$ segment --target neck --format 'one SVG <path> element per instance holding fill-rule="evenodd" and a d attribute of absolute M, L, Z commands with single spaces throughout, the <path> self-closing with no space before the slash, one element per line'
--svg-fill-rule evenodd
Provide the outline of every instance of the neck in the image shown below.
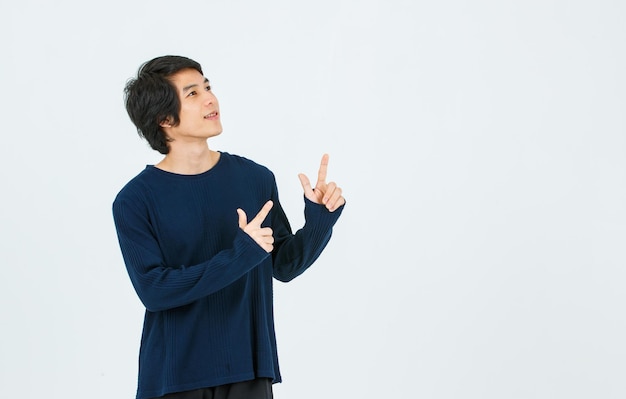
<path fill-rule="evenodd" d="M 186 146 L 182 148 L 175 146 L 170 146 L 170 151 L 161 162 L 155 165 L 158 168 L 173 173 L 189 175 L 198 174 L 205 172 L 212 168 L 218 161 L 220 156 L 219 152 L 210 150 L 206 143 L 202 146 Z"/>

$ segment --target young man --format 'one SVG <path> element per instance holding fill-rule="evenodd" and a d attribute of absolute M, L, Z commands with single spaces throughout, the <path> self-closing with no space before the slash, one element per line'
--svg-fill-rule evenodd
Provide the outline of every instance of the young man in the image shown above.
<path fill-rule="evenodd" d="M 272 398 L 272 383 L 281 382 L 275 340 L 272 297 L 272 278 L 287 282 L 304 272 L 317 258 L 330 239 L 333 227 L 346 203 L 337 184 L 326 182 L 328 155 L 323 155 L 315 188 L 304 174 L 299 175 L 304 192 L 305 225 L 294 234 L 280 204 L 274 175 L 267 168 L 242 157 L 210 149 L 206 140 L 222 133 L 218 102 L 198 62 L 179 56 L 157 57 L 142 65 L 136 77 L 128 82 L 125 89 L 126 108 L 139 133 L 156 150 L 166 156 L 157 164 L 148 166 L 124 186 L 113 202 L 113 215 L 122 254 L 133 286 L 146 308 L 139 358 L 138 399 L 151 398 Z"/>

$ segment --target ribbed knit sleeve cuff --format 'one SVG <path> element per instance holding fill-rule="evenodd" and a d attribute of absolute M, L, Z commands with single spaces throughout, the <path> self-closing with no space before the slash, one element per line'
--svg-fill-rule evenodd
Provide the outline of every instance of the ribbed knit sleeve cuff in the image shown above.
<path fill-rule="evenodd" d="M 244 253 L 248 254 L 255 259 L 258 259 L 258 263 L 262 262 L 266 257 L 270 256 L 270 253 L 266 252 L 253 238 L 240 228 L 239 228 L 235 237 L 234 243 L 235 249 L 238 252 Z"/>
<path fill-rule="evenodd" d="M 304 197 L 305 205 L 304 209 L 305 223 L 305 227 L 313 227 L 309 224 L 314 223 L 316 229 L 325 230 L 333 229 L 332 228 L 342 214 L 345 204 L 346 203 L 331 213 L 324 205 L 315 203 Z"/>

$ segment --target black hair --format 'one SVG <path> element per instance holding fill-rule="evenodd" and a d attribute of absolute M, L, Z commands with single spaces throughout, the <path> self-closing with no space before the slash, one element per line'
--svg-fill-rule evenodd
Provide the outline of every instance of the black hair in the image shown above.
<path fill-rule="evenodd" d="M 124 90 L 126 109 L 131 120 L 137 128 L 138 134 L 146 140 L 152 148 L 162 154 L 169 153 L 168 139 L 160 124 L 166 120 L 174 126 L 179 124 L 180 101 L 175 88 L 169 78 L 181 70 L 191 68 L 203 74 L 200 64 L 188 58 L 180 56 L 167 55 L 155 58 L 144 63 L 139 69 L 136 78 L 131 78 L 127 83 Z"/>

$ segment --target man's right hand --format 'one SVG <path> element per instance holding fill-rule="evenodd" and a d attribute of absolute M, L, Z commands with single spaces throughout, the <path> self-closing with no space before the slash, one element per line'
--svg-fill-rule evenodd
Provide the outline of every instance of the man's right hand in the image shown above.
<path fill-rule="evenodd" d="M 273 245 L 274 239 L 272 235 L 272 229 L 268 227 L 261 227 L 261 225 L 269 213 L 274 203 L 270 200 L 268 200 L 256 216 L 249 222 L 247 220 L 247 215 L 242 209 L 238 208 L 237 212 L 239 216 L 239 227 L 252 238 L 267 252 L 270 253 L 273 249 Z"/>

